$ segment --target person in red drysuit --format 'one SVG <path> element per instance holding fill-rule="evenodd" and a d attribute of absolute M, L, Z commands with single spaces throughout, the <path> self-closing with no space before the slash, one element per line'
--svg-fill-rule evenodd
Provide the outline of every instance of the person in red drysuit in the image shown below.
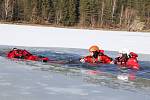
<path fill-rule="evenodd" d="M 31 53 L 26 50 L 22 50 L 22 54 L 24 57 L 24 59 L 26 59 L 33 54 L 31 54 Z"/>
<path fill-rule="evenodd" d="M 38 61 L 38 56 L 32 55 L 29 56 L 25 59 L 28 60 Z"/>
<path fill-rule="evenodd" d="M 80 62 L 85 63 L 83 62 L 92 63 L 98 63 L 111 64 L 113 63 L 112 60 L 113 59 L 104 54 L 104 50 L 100 50 L 98 46 L 94 45 L 95 46 L 91 46 L 89 49 L 90 55 L 85 57 L 81 59 L 80 58 Z"/>
<path fill-rule="evenodd" d="M 129 59 L 128 56 L 128 52 L 130 52 L 126 49 L 122 49 L 124 50 L 120 50 L 119 53 L 118 58 L 117 56 L 114 60 L 114 64 L 120 65 L 122 67 L 126 66 L 127 60 Z"/>
<path fill-rule="evenodd" d="M 137 58 L 139 56 L 137 54 L 133 52 L 129 52 L 129 50 L 125 49 L 127 50 L 123 49 L 125 50 L 119 51 L 119 57 L 116 57 L 114 61 L 114 64 L 120 65 L 120 67 L 126 68 L 130 68 L 135 70 L 139 70 L 139 67 L 141 66 L 139 66 Z"/>
<path fill-rule="evenodd" d="M 10 51 L 7 55 L 8 58 L 15 58 L 29 60 L 37 61 L 41 61 L 45 62 L 49 61 L 49 58 L 47 57 L 39 56 L 33 55 L 29 52 L 26 50 L 19 49 L 15 48 L 12 48 L 14 49 Z"/>
<path fill-rule="evenodd" d="M 14 49 L 10 51 L 7 55 L 8 58 L 22 58 L 22 51 L 20 49 L 14 48 L 12 48 Z"/>
<path fill-rule="evenodd" d="M 135 70 L 139 70 L 140 66 L 137 59 L 138 55 L 136 53 L 132 52 L 130 52 L 129 57 L 129 58 L 126 65 L 127 65 L 127 67 Z"/>

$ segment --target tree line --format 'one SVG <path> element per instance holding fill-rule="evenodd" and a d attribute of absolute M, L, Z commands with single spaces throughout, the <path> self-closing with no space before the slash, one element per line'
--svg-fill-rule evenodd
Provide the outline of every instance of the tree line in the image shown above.
<path fill-rule="evenodd" d="M 138 27 L 144 29 L 150 29 L 150 0 L 0 0 L 0 19 L 1 21 L 12 22 L 31 23 L 40 24 L 48 24 L 58 26 L 76 26 L 80 27 L 101 28 L 122 28 L 133 29 Z"/>

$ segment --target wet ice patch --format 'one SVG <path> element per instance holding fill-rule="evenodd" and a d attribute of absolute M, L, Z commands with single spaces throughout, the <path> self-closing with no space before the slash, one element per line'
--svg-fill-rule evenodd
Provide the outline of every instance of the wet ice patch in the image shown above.
<path fill-rule="evenodd" d="M 23 91 L 24 92 L 20 92 L 20 94 L 25 95 L 32 95 L 32 93 L 31 92 Z"/>
<path fill-rule="evenodd" d="M 124 81 L 129 81 L 128 77 L 129 78 L 127 75 L 119 75 L 118 74 L 117 79 Z"/>
<path fill-rule="evenodd" d="M 56 87 L 46 87 L 45 89 L 50 91 L 62 94 L 69 94 L 82 95 L 88 95 L 88 93 L 81 89 L 73 88 L 64 88 L 58 87 L 60 88 Z"/>
<path fill-rule="evenodd" d="M 48 86 L 48 84 L 41 82 L 37 82 L 36 84 L 41 86 L 45 86 L 44 87 Z"/>
<path fill-rule="evenodd" d="M 0 86 L 8 86 L 13 85 L 11 83 L 7 82 L 2 82 L 1 81 Z"/>

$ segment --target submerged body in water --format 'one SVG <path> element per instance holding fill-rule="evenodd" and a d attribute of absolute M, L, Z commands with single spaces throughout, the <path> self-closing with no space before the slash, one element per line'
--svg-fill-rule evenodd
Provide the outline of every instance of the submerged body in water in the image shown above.
<path fill-rule="evenodd" d="M 139 61 L 140 65 L 141 65 L 141 69 L 139 71 L 135 70 L 131 70 L 127 68 L 123 68 L 117 65 L 104 63 L 84 63 L 84 64 L 79 61 L 80 58 L 88 52 L 84 52 L 84 50 L 77 49 L 75 50 L 71 49 L 59 48 L 47 48 L 49 49 L 42 48 L 44 49 L 36 48 L 27 48 L 33 55 L 37 55 L 37 57 L 41 56 L 48 57 L 46 58 L 50 59 L 48 63 L 47 61 L 47 65 L 52 64 L 56 65 L 60 64 L 60 66 L 64 66 L 68 68 L 81 68 L 88 70 L 98 71 L 102 71 L 110 73 L 113 75 L 116 75 L 122 73 L 124 74 L 125 73 L 137 76 L 143 78 L 150 79 L 149 73 L 150 71 L 149 67 L 148 67 L 150 63 L 148 62 L 150 61 Z M 108 54 L 114 57 L 117 53 L 114 54 L 113 52 L 108 52 Z M 9 51 L 8 49 L 7 52 Z M 4 54 L 3 56 L 5 56 Z"/>
<path fill-rule="evenodd" d="M 137 59 L 138 56 L 139 55 L 133 52 L 130 52 L 129 50 L 125 49 L 120 51 L 122 52 L 119 52 L 119 56 L 114 59 L 114 60 L 110 57 L 108 55 L 104 54 L 104 50 L 100 49 L 99 48 L 98 46 L 94 45 L 89 48 L 90 55 L 88 56 L 86 56 L 80 59 L 80 62 L 84 63 L 97 64 L 116 64 L 120 66 L 121 68 L 125 68 L 135 70 L 139 70 L 140 68 L 140 66 Z"/>
<path fill-rule="evenodd" d="M 66 96 L 62 95 L 68 95 L 72 98 L 84 99 L 88 100 L 95 99 L 104 99 L 111 100 L 110 97 L 111 96 L 118 100 L 122 99 L 123 100 L 130 96 L 133 99 L 139 99 L 148 100 L 149 96 L 148 91 L 150 87 L 149 76 L 150 68 L 148 67 L 150 63 L 145 61 L 140 61 L 141 66 L 143 69 L 136 72 L 132 72 L 132 70 L 120 70 L 117 65 L 107 64 L 99 64 L 79 63 L 79 59 L 82 55 L 86 55 L 85 50 L 76 49 L 78 50 L 71 49 L 59 48 L 28 48 L 24 47 L 34 55 L 41 55 L 47 57 L 56 62 L 50 62 L 46 63 L 29 61 L 15 61 L 1 59 L 3 65 L 1 65 L 1 69 L 0 73 L 3 78 L 6 76 L 5 82 L 9 81 L 11 85 L 10 85 L 8 89 L 10 92 L 6 91 L 2 92 L 8 94 L 7 98 L 18 98 L 17 93 L 20 92 L 23 97 L 31 97 L 35 100 L 41 100 L 40 98 L 46 97 L 56 99 L 54 100 L 59 100 L 58 95 L 62 98 L 68 100 Z M 126 79 L 129 74 L 134 80 L 134 75 L 136 76 L 136 80 L 130 81 L 121 81 L 117 79 L 127 80 Z M 4 52 L 11 50 L 7 47 L 1 50 L 1 56 L 5 57 Z M 110 55 L 115 57 L 116 54 L 113 52 L 108 52 Z M 48 89 L 51 94 L 47 94 L 45 88 Z M 35 95 L 41 95 L 39 98 L 32 97 Z M 12 94 L 10 89 L 14 90 L 16 94 Z M 23 81 L 19 81 L 22 76 Z M 122 97 L 117 97 L 118 94 Z M 37 90 L 40 92 L 33 92 Z M 4 98 L 1 93 L 0 96 Z M 8 66 L 10 62 L 11 66 Z M 26 67 L 29 70 L 25 70 Z M 66 74 L 68 76 L 62 76 Z M 17 89 L 13 89 L 14 86 Z M 26 86 L 28 88 L 22 88 Z M 83 97 L 80 95 L 86 95 Z M 76 88 L 77 89 L 73 89 L 73 87 Z M 14 73 L 10 71 L 16 72 Z M 120 91 L 119 93 L 116 91 Z M 3 71 L 1 70 L 6 69 Z"/>

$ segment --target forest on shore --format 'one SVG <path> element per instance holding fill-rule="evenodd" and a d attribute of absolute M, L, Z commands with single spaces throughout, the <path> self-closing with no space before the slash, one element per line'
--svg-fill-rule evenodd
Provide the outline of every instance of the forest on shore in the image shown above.
<path fill-rule="evenodd" d="M 90 28 L 97 29 L 95 28 L 114 29 L 122 30 L 135 31 L 141 31 L 146 30 L 150 31 L 150 0 L 0 0 L 0 22 L 22 23 L 23 24 L 36 24 L 49 25 L 59 27 L 71 27 L 86 28 Z"/>

